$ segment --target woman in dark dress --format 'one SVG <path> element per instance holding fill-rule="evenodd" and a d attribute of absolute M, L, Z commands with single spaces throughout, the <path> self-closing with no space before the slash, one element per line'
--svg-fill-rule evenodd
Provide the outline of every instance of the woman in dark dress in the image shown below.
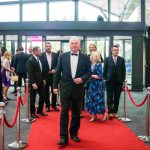
<path fill-rule="evenodd" d="M 105 108 L 104 93 L 105 89 L 102 72 L 102 66 L 100 62 L 101 62 L 99 53 L 95 51 L 96 52 L 92 52 L 90 57 L 91 63 L 92 61 L 91 68 L 92 74 L 90 79 L 87 84 L 88 88 L 86 95 L 86 105 L 85 107 L 88 112 L 92 115 L 92 118 L 88 121 L 91 121 L 92 122 L 97 120 L 97 114 L 102 114 L 103 116 L 101 120 L 101 121 L 105 121 L 107 117 L 106 113 L 105 112 Z"/>

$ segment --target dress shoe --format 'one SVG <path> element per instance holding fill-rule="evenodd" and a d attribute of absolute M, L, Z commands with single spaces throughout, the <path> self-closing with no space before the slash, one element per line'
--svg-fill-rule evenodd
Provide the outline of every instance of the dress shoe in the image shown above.
<path fill-rule="evenodd" d="M 61 138 L 58 142 L 57 144 L 60 145 L 64 146 L 62 145 L 67 145 L 68 144 L 68 140 L 66 140 L 63 138 Z"/>
<path fill-rule="evenodd" d="M 109 120 L 113 120 L 114 117 L 113 114 L 109 114 Z"/>
<path fill-rule="evenodd" d="M 55 106 L 54 109 L 55 111 L 59 111 L 58 107 Z"/>
<path fill-rule="evenodd" d="M 48 116 L 48 114 L 46 114 L 43 112 L 37 112 L 37 114 L 39 114 L 43 116 Z"/>
<path fill-rule="evenodd" d="M 80 114 L 80 118 L 83 118 L 83 114 Z"/>
<path fill-rule="evenodd" d="M 76 142 L 80 142 L 80 138 L 79 140 L 78 136 L 73 135 L 72 134 L 71 139 Z"/>
<path fill-rule="evenodd" d="M 31 114 L 31 117 L 34 118 L 38 118 L 40 117 L 35 114 Z"/>
<path fill-rule="evenodd" d="M 50 112 L 50 108 L 48 107 L 46 107 L 46 112 Z"/>
<path fill-rule="evenodd" d="M 114 115 L 114 118 L 118 118 L 118 116 L 115 112 L 113 115 Z"/>

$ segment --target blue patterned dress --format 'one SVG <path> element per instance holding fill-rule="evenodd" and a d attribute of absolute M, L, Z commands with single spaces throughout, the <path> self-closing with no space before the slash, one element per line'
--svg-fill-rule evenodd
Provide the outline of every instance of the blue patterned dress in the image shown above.
<path fill-rule="evenodd" d="M 101 78 L 100 79 L 96 79 L 92 78 L 87 82 L 88 89 L 86 95 L 86 103 L 85 107 L 87 111 L 91 114 L 95 115 L 96 114 L 103 114 L 105 111 L 104 93 L 105 88 L 104 83 L 104 81 L 102 79 L 102 65 L 99 63 L 96 64 L 91 66 L 91 70 L 93 75 L 97 75 Z"/>

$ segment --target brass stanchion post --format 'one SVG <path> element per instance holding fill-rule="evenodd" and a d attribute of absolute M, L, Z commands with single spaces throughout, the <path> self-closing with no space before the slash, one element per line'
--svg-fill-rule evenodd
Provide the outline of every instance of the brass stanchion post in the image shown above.
<path fill-rule="evenodd" d="M 131 119 L 127 118 L 126 115 L 126 95 L 127 95 L 126 91 L 127 81 L 125 79 L 124 84 L 124 104 L 123 117 L 118 119 L 121 120 L 123 122 L 131 122 Z"/>
<path fill-rule="evenodd" d="M 3 109 L 5 107 L 5 103 L 4 102 L 0 102 L 0 116 L 1 120 L 0 131 L 0 149 L 3 150 L 4 150 L 4 113 L 5 113 Z"/>
<path fill-rule="evenodd" d="M 149 115 L 150 111 L 150 87 L 148 87 L 147 90 L 148 99 L 147 100 L 147 104 L 146 117 L 146 135 L 142 136 L 138 136 L 141 140 L 147 143 L 150 142 L 149 129 L 149 121 L 150 113 Z"/>
<path fill-rule="evenodd" d="M 11 149 L 22 149 L 28 146 L 27 142 L 21 141 L 20 140 L 20 106 L 18 110 L 17 123 L 17 132 L 16 141 L 10 144 L 8 144 L 8 147 Z M 17 97 L 20 96 L 20 92 L 21 88 L 19 86 L 17 89 L 18 93 L 17 91 Z"/>
<path fill-rule="evenodd" d="M 30 123 L 34 121 L 35 121 L 35 119 L 30 117 L 30 104 L 29 91 L 27 93 L 27 97 L 26 106 L 27 104 L 26 109 L 26 118 L 25 119 L 21 119 L 22 122 L 26 123 Z M 29 79 L 26 79 L 26 89 L 28 85 L 29 88 Z"/>

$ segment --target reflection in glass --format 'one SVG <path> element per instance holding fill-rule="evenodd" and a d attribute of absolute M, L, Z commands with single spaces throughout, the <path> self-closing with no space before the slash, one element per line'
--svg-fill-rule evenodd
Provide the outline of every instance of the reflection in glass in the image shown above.
<path fill-rule="evenodd" d="M 74 21 L 74 2 L 72 1 L 62 1 L 64 2 L 58 1 L 60 2 L 50 2 L 49 7 L 50 12 L 49 13 L 49 20 L 52 21 Z"/>
<path fill-rule="evenodd" d="M 9 2 L 18 1 L 20 0 L 0 0 L 0 2 Z"/>
<path fill-rule="evenodd" d="M 0 22 L 12 22 L 15 21 L 13 22 L 19 21 L 19 5 L 17 4 L 18 5 L 14 4 L 16 5 L 0 5 Z"/>
<path fill-rule="evenodd" d="M 89 54 L 90 54 L 89 47 L 90 44 L 92 43 L 96 45 L 97 47 L 97 51 L 102 55 L 103 59 L 109 55 L 109 37 L 87 37 L 86 45 L 85 49 L 86 47 L 86 53 Z"/>
<path fill-rule="evenodd" d="M 130 84 L 132 83 L 132 37 L 128 36 L 115 36 L 114 39 L 114 44 L 119 44 L 120 48 L 119 49 L 119 56 L 123 57 L 125 58 L 126 70 L 126 79 L 129 85 Z"/>
<path fill-rule="evenodd" d="M 98 16 L 100 15 L 103 19 L 105 21 L 109 20 L 108 19 L 108 4 L 107 0 L 80 0 L 79 3 L 79 21 L 97 21 Z"/>
<path fill-rule="evenodd" d="M 121 21 L 136 22 L 140 22 L 141 20 L 141 0 L 118 0 L 116 4 L 116 0 L 111 0 L 111 16 L 110 20 L 113 21 Z"/>
<path fill-rule="evenodd" d="M 23 21 L 46 21 L 46 3 L 26 3 L 28 4 L 23 4 Z"/>
<path fill-rule="evenodd" d="M 150 0 L 146 0 L 146 12 L 145 10 L 146 14 L 146 23 L 149 27 L 150 25 L 150 18 L 149 20 L 150 16 L 150 8 L 149 10 L 150 6 Z"/>

